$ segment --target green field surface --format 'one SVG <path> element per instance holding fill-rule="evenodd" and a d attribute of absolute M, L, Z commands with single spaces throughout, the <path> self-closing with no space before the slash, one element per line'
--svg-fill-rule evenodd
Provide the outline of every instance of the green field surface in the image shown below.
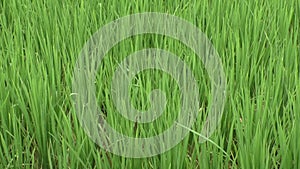
<path fill-rule="evenodd" d="M 169 0 L 165 1 L 154 0 L 150 1 L 96 0 L 85 1 L 57 0 L 0 0 L 0 168 L 109 168 L 156 169 L 231 168 L 252 169 L 267 168 L 300 169 L 300 4 L 299 0 L 227 0 L 212 0 L 190 1 Z M 189 66 L 195 76 L 199 89 L 199 97 L 200 103 L 197 121 L 189 130 L 188 135 L 173 148 L 161 154 L 145 158 L 126 158 L 107 151 L 92 141 L 80 124 L 74 106 L 72 83 L 74 67 L 82 49 L 91 36 L 105 25 L 124 16 L 144 12 L 154 12 L 165 13 L 179 17 L 198 27 L 212 43 L 219 55 L 227 81 L 226 100 L 220 124 L 206 142 L 202 143 L 198 140 L 211 103 L 211 81 L 203 64 L 192 50 L 174 38 L 153 34 L 138 35 L 126 39 L 117 44 L 107 53 L 97 72 L 96 89 L 97 103 L 109 124 L 120 133 L 133 137 L 150 137 L 162 132 L 170 127 L 174 122 L 180 109 L 180 89 L 174 79 L 168 74 L 159 70 L 145 70 L 136 75 L 130 86 L 131 104 L 139 110 L 147 110 L 149 106 L 149 93 L 154 89 L 160 89 L 165 92 L 167 102 L 165 112 L 154 123 L 137 124 L 120 115 L 112 101 L 110 86 L 114 72 L 121 61 L 135 51 L 147 48 L 159 48 L 167 50 L 175 54 Z"/>

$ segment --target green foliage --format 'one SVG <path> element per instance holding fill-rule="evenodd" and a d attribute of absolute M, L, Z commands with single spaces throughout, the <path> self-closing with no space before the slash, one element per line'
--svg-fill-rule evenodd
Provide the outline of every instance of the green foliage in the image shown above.
<path fill-rule="evenodd" d="M 300 4 L 298 0 L 282 1 L 211 0 L 197 1 L 140 1 L 132 2 L 111 0 L 102 2 L 97 0 L 87 1 L 53 0 L 49 1 L 11 0 L 1 0 L 0 5 L 0 158 L 0 168 L 207 168 L 300 168 L 300 142 L 298 138 L 300 130 Z M 169 75 L 159 71 L 146 71 L 137 75 L 131 87 L 132 101 L 133 105 L 142 110 L 148 108 L 148 93 L 156 87 L 164 90 L 168 99 L 168 104 L 165 114 L 153 124 L 137 125 L 119 116 L 111 101 L 109 88 L 113 72 L 120 61 L 135 50 L 151 47 L 162 48 L 173 52 L 190 65 L 199 83 L 201 109 L 197 123 L 186 138 L 174 148 L 163 154 L 149 158 L 141 159 L 124 158 L 106 152 L 90 140 L 81 127 L 77 119 L 72 100 L 72 87 L 71 82 L 75 62 L 85 42 L 102 26 L 118 18 L 138 12 L 162 12 L 176 15 L 198 26 L 210 39 L 220 55 L 228 83 L 226 104 L 221 124 L 208 141 L 202 144 L 198 142 L 199 133 L 207 111 L 206 107 L 209 103 L 210 89 L 209 79 L 203 66 L 190 49 L 173 39 L 157 35 L 136 36 L 125 40 L 117 45 L 107 54 L 97 78 L 97 97 L 109 122 L 115 129 L 132 136 L 152 136 L 163 131 L 173 123 L 180 106 L 179 102 L 180 90 Z"/>

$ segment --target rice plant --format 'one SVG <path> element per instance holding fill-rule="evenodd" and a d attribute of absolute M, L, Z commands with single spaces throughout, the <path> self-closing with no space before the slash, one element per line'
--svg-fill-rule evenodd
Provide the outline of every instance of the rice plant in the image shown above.
<path fill-rule="evenodd" d="M 183 1 L 176 0 L 160 1 L 103 1 L 59 1 L 1 0 L 0 5 L 0 163 L 0 168 L 244 168 L 300 168 L 300 99 L 300 4 L 298 0 L 283 1 L 233 0 L 227 1 L 223 0 Z M 200 102 L 197 122 L 189 129 L 189 134 L 176 146 L 164 153 L 149 158 L 128 158 L 108 152 L 92 141 L 80 125 L 74 106 L 72 87 L 72 79 L 75 65 L 82 48 L 95 32 L 105 25 L 124 16 L 144 12 L 160 12 L 180 17 L 198 27 L 209 39 L 219 54 L 227 80 L 226 101 L 221 123 L 208 140 L 203 143 L 199 143 L 199 136 L 211 102 L 211 82 L 202 61 L 198 59 L 193 51 L 177 40 L 166 36 L 151 34 L 139 35 L 128 38 L 117 44 L 106 55 L 97 72 L 96 83 L 97 104 L 108 123 L 116 130 L 132 137 L 148 137 L 161 133 L 173 124 L 180 109 L 180 89 L 170 75 L 158 70 L 146 70 L 137 74 L 129 87 L 132 105 L 140 110 L 147 110 L 149 106 L 149 93 L 154 89 L 159 89 L 165 92 L 167 102 L 165 111 L 155 122 L 142 124 L 135 123 L 121 116 L 112 101 L 110 87 L 114 72 L 121 61 L 135 51 L 147 48 L 158 48 L 167 50 L 175 54 L 192 68 L 199 88 L 199 98 Z"/>

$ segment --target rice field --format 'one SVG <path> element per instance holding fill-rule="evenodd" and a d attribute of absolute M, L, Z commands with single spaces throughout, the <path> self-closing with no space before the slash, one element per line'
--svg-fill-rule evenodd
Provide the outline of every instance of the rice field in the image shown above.
<path fill-rule="evenodd" d="M 73 1 L 69 0 L 61 1 L 1 0 L 0 5 L 0 157 L 0 168 L 154 168 L 167 169 L 180 168 L 284 168 L 300 168 L 300 93 L 300 0 L 281 1 L 235 0 L 227 1 L 223 0 L 183 1 L 178 0 L 133 2 L 110 0 Z M 212 83 L 204 64 L 188 46 L 171 37 L 155 34 L 143 34 L 130 37 L 119 42 L 106 54 L 97 70 L 95 80 L 95 94 L 100 115 L 104 117 L 108 124 L 117 131 L 125 135 L 135 138 L 156 136 L 171 127 L 180 115 L 181 104 L 180 100 L 182 95 L 180 86 L 174 78 L 163 71 L 155 69 L 147 69 L 136 74 L 128 87 L 130 95 L 129 103 L 138 110 L 147 111 L 151 106 L 148 95 L 155 89 L 159 89 L 165 93 L 166 103 L 162 115 L 153 122 L 145 123 L 132 122 L 121 115 L 112 98 L 120 94 L 114 95 L 111 89 L 114 72 L 123 60 L 136 51 L 152 48 L 163 49 L 172 53 L 187 64 L 195 77 L 198 88 L 199 103 L 196 122 L 190 127 L 183 126 L 188 132 L 187 136 L 173 147 L 165 152 L 152 156 L 140 158 L 131 158 L 109 152 L 92 140 L 82 126 L 76 111 L 75 93 L 72 84 L 77 61 L 87 41 L 101 28 L 117 19 L 130 15 L 145 12 L 164 13 L 178 17 L 194 25 L 207 36 L 217 52 L 226 77 L 226 94 L 223 114 L 219 124 L 210 137 L 203 142 L 198 142 L 205 120 L 209 115 L 209 109 L 212 104 Z"/>

